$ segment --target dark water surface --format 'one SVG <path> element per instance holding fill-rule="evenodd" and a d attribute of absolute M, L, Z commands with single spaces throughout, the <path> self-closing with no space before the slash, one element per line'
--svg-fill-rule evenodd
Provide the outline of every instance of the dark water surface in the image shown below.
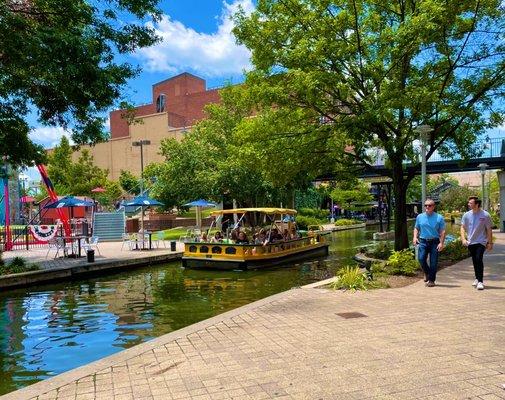
<path fill-rule="evenodd" d="M 333 276 L 336 270 L 348 263 L 359 247 L 370 243 L 374 231 L 361 229 L 340 232 L 331 234 L 330 255 L 322 259 L 270 269 L 244 272 L 232 271 L 199 271 L 182 269 L 180 262 L 142 268 L 123 273 L 8 291 L 0 294 L 0 395 L 61 373 L 186 326 L 279 292 Z"/>

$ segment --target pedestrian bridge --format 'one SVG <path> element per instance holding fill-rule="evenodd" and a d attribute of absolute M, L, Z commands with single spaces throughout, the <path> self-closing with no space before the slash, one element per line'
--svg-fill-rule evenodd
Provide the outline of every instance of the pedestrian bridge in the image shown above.
<path fill-rule="evenodd" d="M 505 138 L 496 138 L 480 141 L 479 145 L 483 151 L 479 157 L 467 160 L 460 159 L 461 157 L 445 158 L 436 152 L 427 160 L 426 169 L 428 174 L 441 173 L 445 173 L 480 170 L 479 164 L 487 164 L 486 169 L 505 169 Z M 365 170 L 361 173 L 361 177 L 375 177 L 387 175 L 388 168 L 384 166 L 384 159 L 379 152 L 377 152 L 373 169 Z M 410 173 L 413 172 L 417 175 L 421 175 L 421 161 L 414 164 L 406 164 L 406 172 Z"/>

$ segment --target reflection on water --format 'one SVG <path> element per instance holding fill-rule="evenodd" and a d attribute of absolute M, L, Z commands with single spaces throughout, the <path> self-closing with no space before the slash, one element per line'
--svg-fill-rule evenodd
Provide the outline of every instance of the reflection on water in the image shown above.
<path fill-rule="evenodd" d="M 0 395 L 63 372 L 175 330 L 276 293 L 332 276 L 339 267 L 349 262 L 359 247 L 370 243 L 373 231 L 361 229 L 334 233 L 331 238 L 330 255 L 323 259 L 266 270 L 239 272 L 185 270 L 177 263 L 148 267 L 118 274 L 10 291 L 0 295 Z"/>

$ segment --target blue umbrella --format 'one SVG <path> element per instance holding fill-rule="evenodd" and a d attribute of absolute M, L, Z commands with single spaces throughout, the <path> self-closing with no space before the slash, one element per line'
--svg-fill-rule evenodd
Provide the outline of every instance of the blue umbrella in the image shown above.
<path fill-rule="evenodd" d="M 73 217 L 73 207 L 93 207 L 94 203 L 90 201 L 79 199 L 75 197 L 71 196 L 66 196 L 52 203 L 48 204 L 44 206 L 45 209 L 70 208 L 70 219 L 74 218 Z"/>
<path fill-rule="evenodd" d="M 94 206 L 94 203 L 90 201 L 79 199 L 72 196 L 66 196 L 54 202 L 46 205 L 43 207 L 48 209 L 55 208 L 62 208 L 69 207 L 67 208 L 75 207 L 79 207 L 83 206 L 86 207 L 90 207 Z"/>
<path fill-rule="evenodd" d="M 217 205 L 215 204 L 207 201 L 203 199 L 199 199 L 192 202 L 184 204 L 184 206 L 195 207 L 213 207 Z"/>
<path fill-rule="evenodd" d="M 140 195 L 125 203 L 126 206 L 141 206 L 139 207 L 148 206 L 161 206 L 164 204 L 154 199 L 148 197 L 144 195 Z"/>
<path fill-rule="evenodd" d="M 137 196 L 131 200 L 125 203 L 125 206 L 132 206 L 141 207 L 141 232 L 144 232 L 144 220 L 143 209 L 144 207 L 155 206 L 161 206 L 164 204 L 154 199 L 150 198 L 145 195 L 140 195 L 138 196 Z"/>
<path fill-rule="evenodd" d="M 196 220 L 198 228 L 201 228 L 201 211 L 202 207 L 214 207 L 217 205 L 215 204 L 207 201 L 203 199 L 199 199 L 192 202 L 184 204 L 184 206 L 195 207 L 196 207 Z"/>

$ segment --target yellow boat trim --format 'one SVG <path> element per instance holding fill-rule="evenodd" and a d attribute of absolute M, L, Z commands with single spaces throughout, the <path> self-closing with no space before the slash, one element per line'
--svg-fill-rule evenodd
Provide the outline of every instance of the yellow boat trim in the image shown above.
<path fill-rule="evenodd" d="M 204 243 L 200 242 L 194 243 L 185 243 L 184 258 L 226 261 L 242 261 L 265 260 L 272 259 L 290 254 L 295 254 L 301 251 L 326 245 L 324 235 L 315 235 L 315 236 L 289 241 L 262 245 L 246 244 L 248 245 L 216 243 Z"/>

